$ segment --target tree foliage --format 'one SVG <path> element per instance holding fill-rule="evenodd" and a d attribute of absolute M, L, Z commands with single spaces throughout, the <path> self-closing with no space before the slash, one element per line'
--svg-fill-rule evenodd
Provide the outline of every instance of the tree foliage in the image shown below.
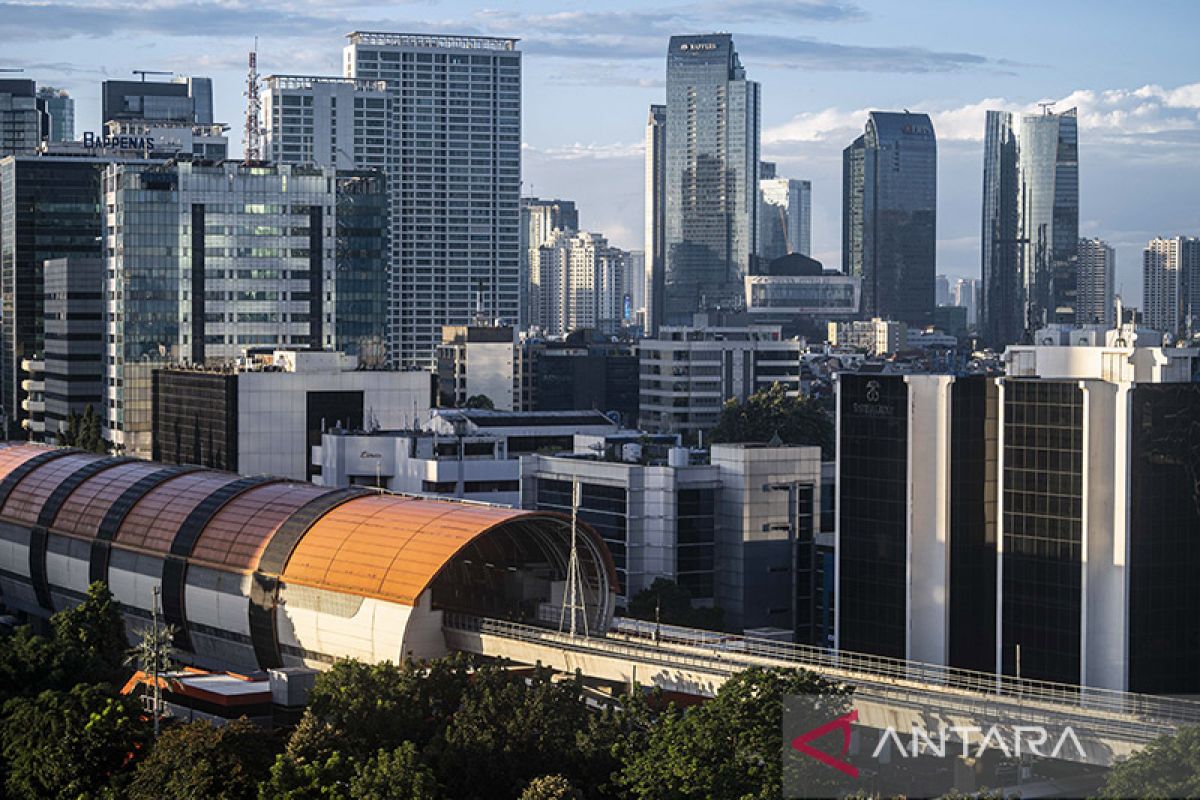
<path fill-rule="evenodd" d="M 405 742 L 392 751 L 380 750 L 365 763 L 360 766 L 351 780 L 349 789 L 352 800 L 438 800 L 437 781 L 432 771 L 421 762 L 416 748 L 412 742 Z"/>
<path fill-rule="evenodd" d="M 1146 748 L 1114 766 L 1099 794 L 1103 798 L 1150 797 L 1200 797 L 1200 726 L 1185 727 L 1173 735 L 1164 735 L 1151 742 Z"/>
<path fill-rule="evenodd" d="M 495 406 L 491 398 L 483 394 L 477 394 L 467 398 L 464 407 L 468 409 L 478 409 L 493 410 Z"/>
<path fill-rule="evenodd" d="M 68 691 L 47 690 L 34 697 L 20 697 L 5 703 L 0 733 L 7 770 L 5 787 L 12 798 L 69 798 L 90 797 L 123 784 L 138 753 L 145 748 L 150 731 L 133 699 L 116 695 L 110 686 L 80 684 Z"/>
<path fill-rule="evenodd" d="M 149 755 L 138 766 L 126 795 L 132 800 L 251 800 L 257 796 L 259 785 L 268 775 L 274 754 L 273 740 L 255 723 L 242 719 L 217 727 L 205 720 L 168 727 L 159 737 Z"/>
<path fill-rule="evenodd" d="M 69 412 L 67 419 L 66 429 L 58 434 L 59 445 L 74 447 L 93 453 L 104 454 L 109 452 L 109 443 L 103 439 L 100 419 L 90 403 L 81 416 L 73 412 Z"/>
<path fill-rule="evenodd" d="M 732 398 L 724 404 L 717 426 L 711 433 L 710 440 L 715 443 L 769 442 L 777 435 L 784 444 L 821 446 L 823 459 L 828 460 L 834 458 L 834 423 L 830 414 L 819 401 L 808 397 L 789 397 L 782 384 L 776 383 L 770 387 L 754 393 L 742 402 Z"/>
<path fill-rule="evenodd" d="M 673 709 L 664 714 L 650 730 L 641 747 L 627 755 L 616 781 L 628 797 L 649 800 L 703 800 L 716 797 L 746 800 L 769 800 L 782 796 L 782 765 L 780 757 L 783 701 L 787 695 L 820 694 L 848 695 L 849 690 L 804 670 L 751 668 L 729 678 L 712 701 L 682 711 Z M 819 790 L 820 773 L 812 774 L 813 796 L 822 796 Z"/>
<path fill-rule="evenodd" d="M 718 607 L 692 607 L 692 593 L 686 588 L 666 578 L 656 578 L 652 584 L 631 598 L 627 610 L 628 616 L 638 619 L 652 621 L 657 620 L 663 624 L 676 625 L 711 630 L 721 630 L 724 625 L 724 610 Z"/>
<path fill-rule="evenodd" d="M 549 775 L 536 778 L 531 781 L 519 798 L 519 800 L 583 800 L 583 795 L 577 791 L 570 781 L 560 775 Z"/>

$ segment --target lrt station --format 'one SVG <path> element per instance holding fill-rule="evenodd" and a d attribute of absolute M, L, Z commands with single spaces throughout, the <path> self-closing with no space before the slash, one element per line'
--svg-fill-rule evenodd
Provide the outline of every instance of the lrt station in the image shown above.
<path fill-rule="evenodd" d="M 604 694 L 640 685 L 698 697 L 712 696 L 728 677 L 748 667 L 800 667 L 851 686 L 860 724 L 879 730 L 918 723 L 935 706 L 941 718 L 980 729 L 1033 716 L 1071 725 L 1084 744 L 1072 760 L 1102 768 L 1142 748 L 1157 736 L 1200 723 L 1200 702 L 1024 679 L 899 659 L 616 618 L 617 571 L 603 538 L 571 516 L 469 502 L 390 494 L 364 488 L 334 489 L 286 479 L 255 477 L 23 443 L 0 444 L 0 602 L 11 611 L 39 620 L 82 600 L 91 582 L 105 581 L 122 607 L 131 639 L 160 621 L 172 626 L 179 660 L 199 668 L 270 676 L 272 690 L 243 694 L 243 703 L 269 703 L 277 676 L 325 669 L 341 657 L 373 662 L 436 658 L 457 651 L 579 675 Z M 180 679 L 181 691 L 217 699 L 228 680 L 219 677 Z"/>

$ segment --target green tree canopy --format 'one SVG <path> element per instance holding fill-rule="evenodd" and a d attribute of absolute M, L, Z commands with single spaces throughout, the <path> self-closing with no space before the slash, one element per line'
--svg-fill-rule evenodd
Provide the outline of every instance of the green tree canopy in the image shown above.
<path fill-rule="evenodd" d="M 671 708 L 649 731 L 641 748 L 628 753 L 616 780 L 628 797 L 649 800 L 706 800 L 710 798 L 738 798 L 742 800 L 772 800 L 782 795 L 781 731 L 783 700 L 788 695 L 819 694 L 849 695 L 848 689 L 805 670 L 751 668 L 729 678 L 712 701 L 680 711 Z M 819 788 L 820 774 L 812 775 L 813 796 L 822 796 Z"/>
<path fill-rule="evenodd" d="M 492 410 L 495 408 L 494 403 L 491 398 L 486 395 L 479 394 L 468 397 L 465 403 L 465 408 L 470 409 L 481 409 Z"/>
<path fill-rule="evenodd" d="M 438 800 L 437 782 L 431 770 L 421 762 L 416 748 L 412 742 L 405 742 L 392 751 L 381 750 L 358 768 L 350 782 L 349 792 L 352 800 Z"/>
<path fill-rule="evenodd" d="M 653 621 L 657 620 L 663 624 L 677 625 L 708 630 L 722 630 L 724 623 L 724 610 L 718 607 L 707 607 L 693 608 L 692 595 L 688 589 L 666 578 L 656 578 L 652 584 L 635 595 L 628 604 L 627 615 L 637 619 Z"/>
<path fill-rule="evenodd" d="M 85 600 L 78 605 L 57 612 L 51 619 L 55 638 L 60 642 L 77 650 L 81 655 L 95 664 L 95 672 L 79 678 L 99 682 L 119 682 L 126 673 L 124 666 L 128 645 L 124 621 L 118 604 L 105 583 L 97 581 L 90 585 Z"/>
<path fill-rule="evenodd" d="M 823 459 L 828 460 L 834 458 L 834 423 L 830 414 L 817 400 L 807 397 L 789 397 L 782 384 L 776 383 L 769 388 L 761 390 L 749 396 L 744 403 L 732 398 L 724 404 L 718 423 L 709 436 L 712 443 L 769 442 L 777 435 L 784 444 L 821 446 Z"/>
<path fill-rule="evenodd" d="M 168 727 L 159 737 L 149 755 L 138 765 L 127 794 L 131 800 L 250 800 L 257 797 L 259 783 L 268 776 L 274 754 L 273 739 L 254 723 L 242 719 L 217 727 L 205 720 Z"/>
<path fill-rule="evenodd" d="M 577 791 L 569 780 L 560 775 L 549 775 L 535 778 L 520 795 L 519 800 L 583 800 L 583 795 Z"/>
<path fill-rule="evenodd" d="M 64 800 L 95 796 L 103 790 L 114 790 L 127 779 L 136 755 L 146 746 L 150 731 L 134 699 L 117 695 L 110 686 L 81 684 L 68 691 L 47 690 L 36 696 L 15 698 L 4 705 L 0 739 L 8 772 L 5 785 L 9 796 L 15 798 L 60 798 Z"/>
<path fill-rule="evenodd" d="M 1114 766 L 1099 794 L 1103 798 L 1152 797 L 1200 797 L 1200 725 L 1182 729 L 1174 735 L 1164 735 L 1151 742 L 1146 748 Z"/>

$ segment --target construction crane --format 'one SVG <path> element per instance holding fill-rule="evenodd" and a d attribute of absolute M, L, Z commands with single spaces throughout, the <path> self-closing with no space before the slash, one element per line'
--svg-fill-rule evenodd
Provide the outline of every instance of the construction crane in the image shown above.
<path fill-rule="evenodd" d="M 259 91 L 259 76 L 257 68 L 257 37 L 255 37 L 254 48 L 248 54 L 248 64 L 247 87 L 245 94 L 247 101 L 244 134 L 244 157 L 247 162 L 259 162 L 263 156 L 262 152 L 261 99 Z"/>
<path fill-rule="evenodd" d="M 25 69 L 21 68 L 0 68 L 0 73 L 23 73 Z"/>
<path fill-rule="evenodd" d="M 132 70 L 132 73 L 141 76 L 141 81 L 145 82 L 147 75 L 165 75 L 169 76 L 175 73 L 168 71 L 138 70 Z"/>
<path fill-rule="evenodd" d="M 1048 115 L 1052 113 L 1051 111 L 1052 107 L 1056 105 L 1056 101 L 1051 101 L 1049 102 L 1039 102 L 1038 105 L 1041 108 L 1043 115 Z"/>

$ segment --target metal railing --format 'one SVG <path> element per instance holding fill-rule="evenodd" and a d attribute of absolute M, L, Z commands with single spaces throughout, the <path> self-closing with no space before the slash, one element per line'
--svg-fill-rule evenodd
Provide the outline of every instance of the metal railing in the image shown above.
<path fill-rule="evenodd" d="M 1117 727 L 1125 729 L 1131 724 L 1150 723 L 1172 727 L 1200 724 L 1200 702 L 1188 699 L 1158 696 L 997 675 L 913 661 L 674 626 L 658 626 L 657 635 L 655 623 L 618 618 L 607 635 L 575 636 L 538 626 L 446 612 L 442 624 L 447 628 L 494 635 L 521 641 L 551 643 L 573 651 L 599 651 L 668 666 L 691 666 L 715 674 L 729 674 L 751 666 L 791 666 L 805 668 L 854 685 L 910 694 L 952 694 L 967 702 L 1042 704 L 1055 706 L 1054 712 L 1080 714 L 1100 725 L 1104 716 Z"/>

